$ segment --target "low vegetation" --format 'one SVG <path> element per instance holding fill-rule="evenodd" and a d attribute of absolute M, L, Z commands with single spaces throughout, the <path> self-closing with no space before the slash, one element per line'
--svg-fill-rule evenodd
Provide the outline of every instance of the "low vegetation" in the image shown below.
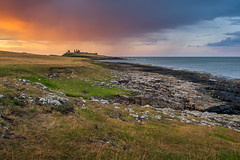
<path fill-rule="evenodd" d="M 52 56 L 40 56 L 28 54 L 24 54 L 0 52 L 0 95 L 4 95 L 0 98 L 0 159 L 130 159 L 128 160 L 148 159 L 240 159 L 240 137 L 238 132 L 224 127 L 211 127 L 172 121 L 166 116 L 153 109 L 144 107 L 128 106 L 121 104 L 103 104 L 95 101 L 91 101 L 91 97 L 100 97 L 104 99 L 115 95 L 124 94 L 131 94 L 131 91 L 122 89 L 118 86 L 101 86 L 95 84 L 102 82 L 106 84 L 112 80 L 112 71 L 104 68 L 101 64 L 84 58 L 75 58 Z M 54 94 L 67 98 L 71 103 L 62 105 L 57 107 L 49 104 L 44 105 L 40 103 L 39 98 Z M 147 120 L 138 121 L 129 114 L 128 108 L 132 109 L 137 113 L 147 112 L 150 118 Z M 162 116 L 161 120 L 153 118 L 156 115 Z M 49 89 L 43 89 L 39 82 Z M 31 99 L 36 101 L 33 103 L 29 103 Z"/>

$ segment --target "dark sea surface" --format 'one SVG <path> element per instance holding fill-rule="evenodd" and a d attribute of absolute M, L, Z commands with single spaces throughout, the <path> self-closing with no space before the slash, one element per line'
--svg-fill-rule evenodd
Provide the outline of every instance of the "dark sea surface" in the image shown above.
<path fill-rule="evenodd" d="M 149 64 L 155 66 L 165 67 L 172 68 L 178 70 L 186 70 L 204 72 L 210 73 L 218 76 L 232 79 L 236 79 L 240 78 L 240 57 L 123 57 L 127 59 L 128 60 L 109 60 L 107 61 L 114 62 L 121 62 L 132 63 Z"/>

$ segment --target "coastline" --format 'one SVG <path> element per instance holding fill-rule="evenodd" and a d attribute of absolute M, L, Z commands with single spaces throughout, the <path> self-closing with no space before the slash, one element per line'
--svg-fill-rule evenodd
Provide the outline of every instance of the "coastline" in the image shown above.
<path fill-rule="evenodd" d="M 183 70 L 192 72 L 209 73 L 220 78 L 231 79 L 240 79 L 239 74 L 240 76 L 240 69 L 239 71 L 240 65 L 240 58 L 238 57 L 226 57 L 226 59 L 222 57 L 122 57 L 127 59 L 123 60 L 102 60 L 106 62 L 127 63 L 141 64 L 167 68 L 175 70 Z"/>
<path fill-rule="evenodd" d="M 140 105 L 149 104 L 156 107 L 162 106 L 166 107 L 170 107 L 176 109 L 184 109 L 214 112 L 222 114 L 240 114 L 240 81 L 236 79 L 228 79 L 216 76 L 209 73 L 206 73 L 194 71 L 180 70 L 176 70 L 169 68 L 155 66 L 142 64 L 129 63 L 107 62 L 102 62 L 107 68 L 115 71 L 120 74 L 115 74 L 116 78 L 119 78 L 121 83 L 124 88 L 133 90 L 141 94 L 134 97 L 122 98 L 130 104 L 138 104 Z"/>

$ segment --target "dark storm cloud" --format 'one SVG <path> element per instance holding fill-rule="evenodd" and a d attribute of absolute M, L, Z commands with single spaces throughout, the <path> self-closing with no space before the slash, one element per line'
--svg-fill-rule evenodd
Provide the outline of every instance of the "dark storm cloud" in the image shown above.
<path fill-rule="evenodd" d="M 223 46 L 221 47 L 234 46 L 240 46 L 240 31 L 236 32 L 230 33 L 226 33 L 226 35 L 230 35 L 235 37 L 232 38 L 232 37 L 225 38 L 227 39 L 222 40 L 219 42 L 211 43 L 207 44 L 207 46 L 214 47 L 219 47 Z"/>
<path fill-rule="evenodd" d="M 228 33 L 225 34 L 228 35 L 240 37 L 240 31 L 236 31 L 238 32 Z"/>
<path fill-rule="evenodd" d="M 32 38 L 37 37 L 40 39 L 53 39 L 80 40 L 101 40 L 116 39 L 128 37 L 137 37 L 144 34 L 158 31 L 162 29 L 172 28 L 187 24 L 191 24 L 203 20 L 211 19 L 222 16 L 240 16 L 240 1 L 236 0 L 203 0 L 199 1 L 187 0 L 137 0 L 121 0 L 117 1 L 113 0 L 5 0 L 0 0 L 0 14 L 14 17 L 28 23 L 32 24 L 31 28 L 25 28 L 31 31 Z"/>

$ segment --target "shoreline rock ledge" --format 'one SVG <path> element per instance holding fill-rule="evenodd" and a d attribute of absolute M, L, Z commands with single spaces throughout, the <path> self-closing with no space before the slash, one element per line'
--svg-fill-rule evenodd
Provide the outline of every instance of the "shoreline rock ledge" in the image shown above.
<path fill-rule="evenodd" d="M 114 78 L 119 80 L 115 83 L 125 89 L 129 89 L 137 93 L 136 95 L 126 96 L 119 96 L 111 99 L 118 103 L 134 104 L 142 106 L 145 105 L 149 105 L 162 108 L 169 107 L 175 109 L 183 110 L 185 109 L 203 111 L 214 112 L 222 114 L 235 114 L 240 115 L 240 82 L 238 81 L 216 77 L 210 74 L 204 73 L 170 69 L 168 68 L 158 67 L 146 65 L 126 63 L 118 63 L 104 62 L 105 66 L 110 69 L 114 70 Z"/>

